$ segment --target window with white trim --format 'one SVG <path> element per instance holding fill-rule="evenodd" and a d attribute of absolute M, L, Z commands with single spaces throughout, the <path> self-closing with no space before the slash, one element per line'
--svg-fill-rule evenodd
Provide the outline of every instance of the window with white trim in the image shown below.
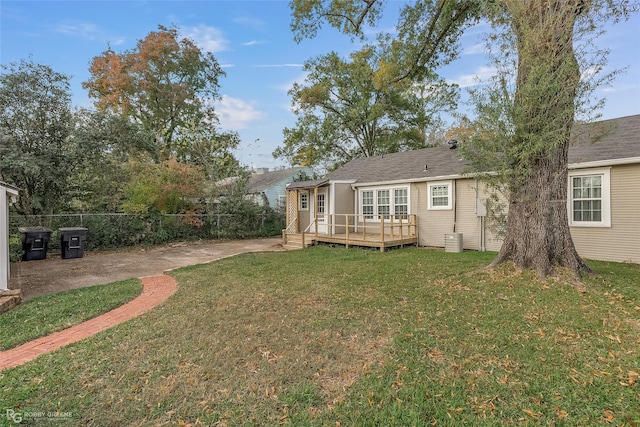
<path fill-rule="evenodd" d="M 308 210 L 309 208 L 309 194 L 306 192 L 301 192 L 299 198 L 299 210 Z"/>
<path fill-rule="evenodd" d="M 373 219 L 374 207 L 374 192 L 370 190 L 361 192 L 361 202 L 362 200 L 361 211 L 366 219 Z"/>
<path fill-rule="evenodd" d="M 402 188 L 400 189 L 394 189 L 394 214 L 396 219 L 408 219 L 408 192 L 407 188 Z"/>
<path fill-rule="evenodd" d="M 574 226 L 601 227 L 610 227 L 610 169 L 594 169 L 586 171 L 569 171 L 568 205 L 569 225 Z"/>
<path fill-rule="evenodd" d="M 390 213 L 390 204 L 389 189 L 386 190 L 377 190 L 377 205 L 378 209 L 377 210 L 378 216 L 388 220 Z"/>
<path fill-rule="evenodd" d="M 388 221 L 393 217 L 395 219 L 407 219 L 409 212 L 408 208 L 409 204 L 408 187 L 382 187 L 363 190 L 360 190 L 360 211 L 363 215 L 365 219 L 378 221 L 382 218 L 383 220 Z"/>
<path fill-rule="evenodd" d="M 428 210 L 448 210 L 452 209 L 452 184 L 451 180 L 446 182 L 436 182 L 428 184 Z"/>

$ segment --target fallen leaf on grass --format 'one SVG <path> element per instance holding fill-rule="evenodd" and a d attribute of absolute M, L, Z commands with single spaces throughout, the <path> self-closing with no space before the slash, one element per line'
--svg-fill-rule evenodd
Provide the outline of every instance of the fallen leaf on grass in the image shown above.
<path fill-rule="evenodd" d="M 541 413 L 537 413 L 531 410 L 527 409 L 526 409 L 522 411 L 532 418 L 537 419 L 539 419 L 542 414 Z"/>
<path fill-rule="evenodd" d="M 613 411 L 607 410 L 606 409 L 603 413 L 603 417 L 604 421 L 608 423 L 612 423 L 614 418 L 614 414 Z"/>

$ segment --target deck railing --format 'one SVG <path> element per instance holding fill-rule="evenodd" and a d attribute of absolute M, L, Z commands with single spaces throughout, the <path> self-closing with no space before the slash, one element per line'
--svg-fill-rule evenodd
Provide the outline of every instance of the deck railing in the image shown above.
<path fill-rule="evenodd" d="M 304 248 L 307 241 L 318 241 L 349 242 L 376 242 L 375 247 L 380 243 L 383 247 L 386 243 L 401 242 L 407 239 L 417 238 L 417 218 L 416 214 L 379 216 L 360 214 L 321 214 L 308 224 L 306 228 L 297 234 L 301 236 L 301 243 Z M 283 243 L 287 243 L 286 230 L 283 230 Z"/>
<path fill-rule="evenodd" d="M 324 214 L 318 216 L 311 224 L 314 231 L 312 232 L 316 237 L 320 234 L 329 236 L 338 235 L 344 235 L 346 239 L 352 238 L 357 239 L 367 240 L 367 236 L 379 238 L 384 242 L 387 237 L 392 240 L 412 237 L 417 235 L 417 217 L 415 214 L 378 216 L 361 214 Z M 320 227 L 327 229 L 321 232 Z M 306 233 L 312 227 L 307 227 Z"/>

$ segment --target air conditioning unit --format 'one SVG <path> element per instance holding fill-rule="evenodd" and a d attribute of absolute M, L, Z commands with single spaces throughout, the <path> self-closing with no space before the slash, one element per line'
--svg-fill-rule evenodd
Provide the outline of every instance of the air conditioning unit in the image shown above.
<path fill-rule="evenodd" d="M 445 252 L 458 253 L 463 252 L 463 233 L 446 233 L 445 236 Z"/>

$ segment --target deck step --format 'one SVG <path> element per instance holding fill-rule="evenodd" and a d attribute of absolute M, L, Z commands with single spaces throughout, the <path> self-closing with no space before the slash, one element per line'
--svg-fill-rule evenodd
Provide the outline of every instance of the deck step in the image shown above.
<path fill-rule="evenodd" d="M 286 238 L 287 243 L 282 246 L 288 249 L 303 249 L 302 238 L 302 234 L 287 234 Z M 306 236 L 304 242 L 304 248 L 309 247 L 315 243 L 315 239 L 311 238 L 310 236 Z"/>

